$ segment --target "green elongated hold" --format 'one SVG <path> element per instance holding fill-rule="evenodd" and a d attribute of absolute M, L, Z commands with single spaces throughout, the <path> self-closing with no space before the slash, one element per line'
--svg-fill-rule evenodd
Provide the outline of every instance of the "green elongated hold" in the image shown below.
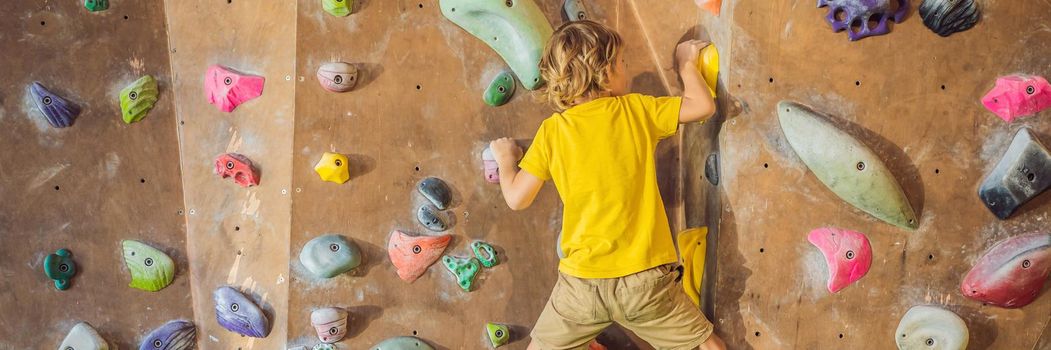
<path fill-rule="evenodd" d="M 433 350 L 435 349 L 425 342 L 415 337 L 403 336 L 398 336 L 400 337 L 389 338 L 372 347 L 371 350 Z"/>
<path fill-rule="evenodd" d="M 476 258 L 484 267 L 489 268 L 493 267 L 499 264 L 499 259 L 496 254 L 495 249 L 488 243 L 481 241 L 476 241 L 471 243 L 471 247 Z"/>
<path fill-rule="evenodd" d="M 321 0 L 324 11 L 334 16 L 341 17 L 347 16 L 351 14 L 353 7 L 354 0 Z"/>
<path fill-rule="evenodd" d="M 60 290 L 65 290 L 70 287 L 72 278 L 76 273 L 76 265 L 72 258 L 72 253 L 67 249 L 60 249 L 55 252 L 45 257 L 43 267 L 46 276 L 54 281 L 55 287 Z"/>
<path fill-rule="evenodd" d="M 781 101 L 778 105 L 778 113 L 781 127 L 791 147 L 818 179 L 843 200 L 877 218 L 893 225 L 908 229 L 917 229 L 918 220 L 901 187 L 893 175 L 877 154 L 864 144 L 833 125 L 829 121 L 807 107 L 790 101 Z"/>
<path fill-rule="evenodd" d="M 84 6 L 88 10 L 92 12 L 97 12 L 106 10 L 109 6 L 109 0 L 85 0 Z"/>
<path fill-rule="evenodd" d="M 123 240 L 122 244 L 125 263 L 129 270 L 131 277 L 130 287 L 146 291 L 155 292 L 165 288 L 173 281 L 175 274 L 175 265 L 172 259 L 165 253 L 144 243 L 132 240 Z"/>
<path fill-rule="evenodd" d="M 511 98 L 515 92 L 516 86 L 515 80 L 513 74 L 509 71 L 506 70 L 499 73 L 491 82 L 484 92 L 483 99 L 486 104 L 492 106 L 500 106 L 507 103 Z"/>
<path fill-rule="evenodd" d="M 440 0 L 439 4 L 442 12 L 445 17 L 488 45 L 498 53 L 519 78 L 525 88 L 533 90 L 542 84 L 539 70 L 539 62 L 544 47 L 550 39 L 553 29 L 540 9 L 533 0 Z"/>
<path fill-rule="evenodd" d="M 501 346 L 505 345 L 509 342 L 510 338 L 509 328 L 505 325 L 492 323 L 486 323 L 486 330 L 490 341 L 493 348 L 497 348 Z"/>
<path fill-rule="evenodd" d="M 124 122 L 130 124 L 139 121 L 145 117 L 148 112 L 152 109 L 158 98 L 158 89 L 156 81 L 151 75 L 145 75 L 120 91 L 120 105 Z"/>
<path fill-rule="evenodd" d="M 447 255 L 443 257 L 442 262 L 445 267 L 456 279 L 459 286 L 465 291 L 470 292 L 476 275 L 480 269 L 479 262 L 473 258 L 469 258 L 455 257 Z"/>

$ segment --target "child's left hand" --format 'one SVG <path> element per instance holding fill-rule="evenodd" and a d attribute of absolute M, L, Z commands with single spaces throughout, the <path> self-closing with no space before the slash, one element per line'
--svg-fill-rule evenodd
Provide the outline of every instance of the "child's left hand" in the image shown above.
<path fill-rule="evenodd" d="M 513 139 L 504 137 L 494 140 L 490 143 L 490 148 L 497 163 L 500 167 L 513 166 L 522 156 L 522 149 L 517 145 Z"/>

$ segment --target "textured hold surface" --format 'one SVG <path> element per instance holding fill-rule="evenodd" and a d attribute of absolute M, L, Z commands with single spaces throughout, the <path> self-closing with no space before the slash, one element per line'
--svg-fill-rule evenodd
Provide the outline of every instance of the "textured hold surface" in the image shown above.
<path fill-rule="evenodd" d="M 246 336 L 258 338 L 264 338 L 270 333 L 269 320 L 260 308 L 239 291 L 229 286 L 223 286 L 216 289 L 213 294 L 213 299 L 215 306 L 216 318 L 219 324 L 226 329 Z"/>
<path fill-rule="evenodd" d="M 498 184 L 500 183 L 499 174 L 499 166 L 490 148 L 487 147 L 482 153 L 483 169 L 485 180 L 489 183 Z"/>
<path fill-rule="evenodd" d="M 317 344 L 310 349 L 315 350 L 336 350 L 337 348 L 336 346 L 331 344 L 325 343 L 320 343 L 318 344 Z"/>
<path fill-rule="evenodd" d="M 372 347 L 371 350 L 435 350 L 425 342 L 415 337 L 401 336 L 403 337 L 396 337 L 387 339 Z"/>
<path fill-rule="evenodd" d="M 697 69 L 702 75 L 710 92 L 712 97 L 716 98 L 716 91 L 719 68 L 719 54 L 718 50 L 714 44 L 710 44 L 701 50 L 697 63 Z"/>
<path fill-rule="evenodd" d="M 982 99 L 983 105 L 1002 119 L 1009 123 L 1019 117 L 1034 115 L 1046 109 L 1051 107 L 1051 86 L 1045 78 L 1040 76 L 1011 75 L 998 78 L 994 87 Z"/>
<path fill-rule="evenodd" d="M 695 305 L 700 306 L 701 298 L 700 294 L 702 285 L 706 258 L 707 237 L 708 231 L 707 227 L 702 227 L 685 230 L 677 235 L 677 242 L 682 260 L 683 273 L 682 278 L 682 285 L 688 297 L 692 300 Z"/>
<path fill-rule="evenodd" d="M 346 92 L 352 90 L 356 85 L 358 80 L 359 71 L 355 65 L 343 62 L 332 62 L 321 65 L 317 71 L 316 76 L 320 84 L 325 90 L 333 92 Z"/>
<path fill-rule="evenodd" d="M 457 284 L 465 291 L 470 292 L 475 277 L 480 268 L 479 263 L 476 259 L 450 256 L 444 256 L 442 259 L 442 263 L 453 276 L 457 280 Z"/>
<path fill-rule="evenodd" d="M 442 255 L 452 238 L 450 235 L 430 236 L 411 236 L 400 231 L 396 230 L 391 233 L 388 244 L 388 254 L 401 279 L 410 283 L 414 281 L 420 276 Z"/>
<path fill-rule="evenodd" d="M 58 350 L 109 350 L 108 344 L 88 322 L 80 322 L 73 326 L 59 347 Z"/>
<path fill-rule="evenodd" d="M 978 301 L 1006 308 L 1018 308 L 1026 306 L 1038 297 L 1051 271 L 1051 233 L 1035 233 L 1008 238 L 998 243 L 982 256 L 966 276 L 961 284 L 960 290 L 965 296 Z"/>
<path fill-rule="evenodd" d="M 417 188 L 420 193 L 440 210 L 445 210 L 449 208 L 452 200 L 452 192 L 448 185 L 441 179 L 434 177 L 429 177 L 418 183 Z"/>
<path fill-rule="evenodd" d="M 323 278 L 330 278 L 351 270 L 361 265 L 362 256 L 358 246 L 341 235 L 335 234 L 330 234 L 317 237 L 306 243 L 300 253 L 299 258 L 304 267 L 316 276 Z"/>
<path fill-rule="evenodd" d="M 140 345 L 139 350 L 190 350 L 195 348 L 196 340 L 196 328 L 193 323 L 187 321 L 177 320 L 172 320 L 149 333 Z"/>
<path fill-rule="evenodd" d="M 977 3 L 973 0 L 924 0 L 919 7 L 919 11 L 924 23 L 928 28 L 942 37 L 946 37 L 954 33 L 964 31 L 970 29 L 978 22 L 981 17 L 981 13 Z"/>
<path fill-rule="evenodd" d="M 540 86 L 539 62 L 544 47 L 552 35 L 553 29 L 540 9 L 533 0 L 440 0 L 441 13 L 448 19 L 484 42 L 496 51 L 513 70 L 525 88 L 532 90 Z"/>
<path fill-rule="evenodd" d="M 76 118 L 80 114 L 80 109 L 69 101 L 48 90 L 39 82 L 33 82 L 30 87 L 30 92 L 36 107 L 43 115 L 51 126 L 58 128 L 63 128 L 71 126 Z"/>
<path fill-rule="evenodd" d="M 475 256 L 482 265 L 487 268 L 493 267 L 499 264 L 499 259 L 494 248 L 488 243 L 481 241 L 475 241 L 470 244 Z"/>
<path fill-rule="evenodd" d="M 575 21 L 589 19 L 591 18 L 583 0 L 565 0 L 563 7 L 563 19 L 569 21 Z"/>
<path fill-rule="evenodd" d="M 130 124 L 139 121 L 145 117 L 148 112 L 152 109 L 158 98 L 158 89 L 156 80 L 150 75 L 145 75 L 121 90 L 119 97 L 122 117 L 125 123 Z"/>
<path fill-rule="evenodd" d="M 335 183 L 342 184 L 346 182 L 350 179 L 349 164 L 349 160 L 346 155 L 330 152 L 325 152 L 323 156 L 314 167 L 315 172 L 319 175 L 322 180 Z"/>
<path fill-rule="evenodd" d="M 714 186 L 718 186 L 720 182 L 719 165 L 719 158 L 717 153 L 711 153 L 707 158 L 705 162 L 704 175 L 710 184 Z"/>
<path fill-rule="evenodd" d="M 840 130 L 808 108 L 794 102 L 782 101 L 777 104 L 781 127 L 791 147 L 818 179 L 840 198 L 877 218 L 902 228 L 913 229 L 918 228 L 918 220 L 900 185 L 880 158 L 863 143 Z"/>
<path fill-rule="evenodd" d="M 348 331 L 348 312 L 340 308 L 329 307 L 315 310 L 311 313 L 310 320 L 320 340 L 325 343 L 334 343 L 342 340 Z"/>
<path fill-rule="evenodd" d="M 969 340 L 969 332 L 966 324 L 959 316 L 952 312 L 938 307 L 921 305 L 912 307 L 902 318 L 897 328 L 895 337 L 898 349 L 903 350 L 966 350 Z"/>
<path fill-rule="evenodd" d="M 215 173 L 222 178 L 232 178 L 234 182 L 244 187 L 249 187 L 258 185 L 260 180 L 259 174 L 252 161 L 243 155 L 235 153 L 227 153 L 218 156 L 215 161 Z"/>
<path fill-rule="evenodd" d="M 696 5 L 701 8 L 708 11 L 714 15 L 719 17 L 721 10 L 722 0 L 695 0 Z"/>
<path fill-rule="evenodd" d="M 829 273 L 827 287 L 830 292 L 835 293 L 862 278 L 869 271 L 872 260 L 871 246 L 866 236 L 860 232 L 831 228 L 820 228 L 809 232 L 808 241 L 820 249 L 825 258 Z"/>
<path fill-rule="evenodd" d="M 1028 128 L 1022 128 L 1016 134 L 1011 144 L 996 166 L 984 179 L 979 189 L 979 196 L 987 208 L 1001 220 L 1007 219 L 1020 207 L 1046 190 L 1051 184 L 1051 154 L 1045 146 L 1032 134 Z"/>
<path fill-rule="evenodd" d="M 97 12 L 106 10 L 109 6 L 109 0 L 85 0 L 84 5 L 86 9 L 92 12 Z"/>
<path fill-rule="evenodd" d="M 213 65 L 208 68 L 205 77 L 205 91 L 209 102 L 224 112 L 231 112 L 242 103 L 260 96 L 263 92 L 264 78 L 260 76 L 242 74 L 229 68 L 218 65 Z"/>
<path fill-rule="evenodd" d="M 156 292 L 170 285 L 175 276 L 175 263 L 166 253 L 144 243 L 132 240 L 123 240 L 122 246 L 125 263 L 131 275 L 130 287 L 146 291 Z"/>
<path fill-rule="evenodd" d="M 56 288 L 60 290 L 65 290 L 69 288 L 71 284 L 71 279 L 76 275 L 76 265 L 72 258 L 72 253 L 67 249 L 59 249 L 54 253 L 47 255 L 44 260 L 43 266 L 45 274 L 48 278 L 52 279 Z"/>
<path fill-rule="evenodd" d="M 828 7 L 828 13 L 826 19 L 832 27 L 835 32 L 846 30 L 851 41 L 859 40 L 866 37 L 887 34 L 890 30 L 887 20 L 892 20 L 896 23 L 900 23 L 905 17 L 909 9 L 909 0 L 896 0 L 898 6 L 892 11 L 891 0 L 818 0 L 818 7 Z M 837 14 L 841 14 L 842 18 L 837 18 Z M 869 27 L 874 22 L 875 26 Z"/>
<path fill-rule="evenodd" d="M 489 339 L 493 348 L 497 348 L 501 346 L 505 345 L 509 342 L 510 338 L 510 333 L 509 329 L 506 325 L 491 323 L 486 323 L 486 331 Z"/>
<path fill-rule="evenodd" d="M 353 7 L 353 0 L 321 0 L 324 11 L 334 16 L 341 17 L 347 16 L 352 13 Z"/>
<path fill-rule="evenodd" d="M 516 84 L 513 74 L 509 71 L 505 70 L 496 75 L 484 92 L 483 95 L 483 101 L 490 106 L 500 106 L 505 104 L 510 100 L 514 93 L 516 88 Z"/>
<path fill-rule="evenodd" d="M 440 212 L 437 208 L 431 205 L 424 205 L 419 208 L 417 212 L 417 218 L 420 224 L 429 230 L 435 232 L 443 232 L 448 230 L 449 226 L 444 213 Z"/>

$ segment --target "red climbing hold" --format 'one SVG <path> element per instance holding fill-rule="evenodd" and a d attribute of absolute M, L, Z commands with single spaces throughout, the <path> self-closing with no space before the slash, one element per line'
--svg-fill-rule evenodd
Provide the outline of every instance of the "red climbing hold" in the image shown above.
<path fill-rule="evenodd" d="M 388 254 L 400 278 L 411 283 L 423 274 L 441 256 L 451 240 L 451 235 L 429 236 L 412 236 L 395 229 L 391 234 L 388 244 Z"/>
<path fill-rule="evenodd" d="M 248 187 L 258 185 L 260 177 L 257 170 L 253 165 L 252 161 L 242 155 L 235 153 L 226 153 L 217 157 L 215 161 L 215 173 L 225 179 L 229 177 L 243 187 Z"/>
<path fill-rule="evenodd" d="M 866 236 L 858 232 L 833 228 L 818 228 L 809 233 L 808 240 L 814 245 L 820 249 L 824 256 L 828 267 L 829 273 L 827 288 L 830 292 L 835 293 L 860 279 L 869 271 L 872 260 L 871 246 Z"/>
<path fill-rule="evenodd" d="M 960 286 L 961 292 L 971 299 L 1006 308 L 1020 308 L 1034 301 L 1040 293 L 1051 272 L 1051 234 L 1042 233 L 1025 235 L 1009 238 L 996 244 L 975 265 L 966 276 Z"/>

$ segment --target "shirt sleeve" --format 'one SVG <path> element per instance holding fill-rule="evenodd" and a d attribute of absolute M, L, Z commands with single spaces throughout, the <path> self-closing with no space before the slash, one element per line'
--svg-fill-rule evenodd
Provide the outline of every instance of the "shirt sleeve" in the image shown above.
<path fill-rule="evenodd" d="M 648 97 L 647 109 L 654 125 L 655 133 L 658 139 L 663 139 L 674 135 L 677 131 L 679 124 L 679 115 L 682 101 L 682 97 Z"/>
<path fill-rule="evenodd" d="M 520 162 L 519 167 L 530 174 L 544 181 L 551 180 L 550 167 L 550 144 L 546 130 L 547 124 L 545 120 L 541 125 L 536 134 L 531 145 Z"/>

